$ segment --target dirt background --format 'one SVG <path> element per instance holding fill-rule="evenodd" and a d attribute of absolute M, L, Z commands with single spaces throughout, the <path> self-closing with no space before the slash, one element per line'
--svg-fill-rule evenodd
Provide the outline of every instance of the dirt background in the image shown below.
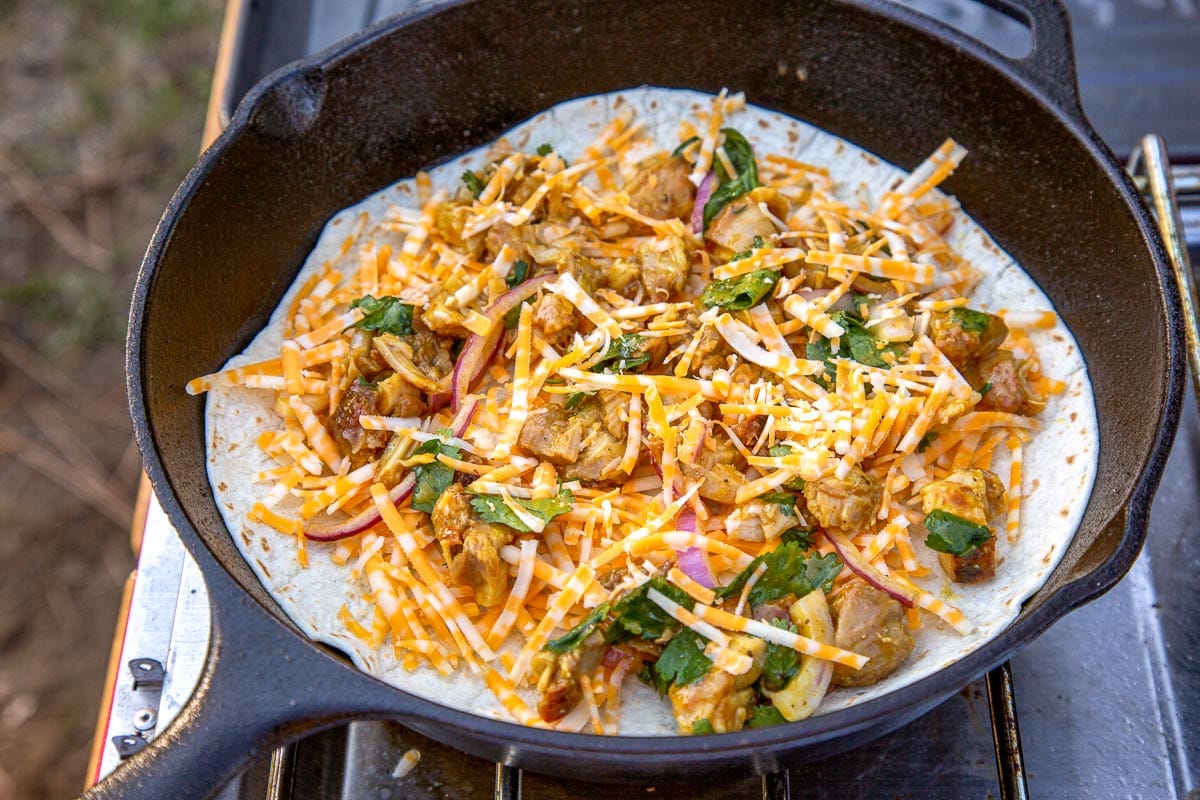
<path fill-rule="evenodd" d="M 142 253 L 165 204 L 197 154 L 223 8 L 222 0 L 0 0 L 0 475 L 0 800 L 73 797 L 82 789 L 123 584 L 134 566 L 128 527 L 141 468 L 125 406 L 123 344 L 130 293 Z"/>

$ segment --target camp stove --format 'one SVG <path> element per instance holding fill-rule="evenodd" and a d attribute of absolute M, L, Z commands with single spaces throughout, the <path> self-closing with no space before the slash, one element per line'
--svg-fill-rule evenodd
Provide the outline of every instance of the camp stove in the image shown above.
<path fill-rule="evenodd" d="M 1147 546 L 1127 577 L 1108 594 L 1065 617 L 1003 665 L 929 713 L 886 737 L 834 758 L 767 777 L 738 773 L 696 784 L 613 786 L 532 775 L 469 756 L 389 722 L 361 721 L 306 737 L 274 752 L 225 786 L 221 800 L 448 798 L 559 799 L 628 796 L 667 798 L 924 798 L 1200 798 L 1200 578 L 1200 425 L 1192 392 L 1152 512 Z M 1200 166 L 1200 122 L 1200 11 L 1193 0 L 1069 0 L 1085 111 L 1115 153 L 1131 155 L 1131 169 L 1196 257 L 1200 255 Z M 210 632 L 204 580 L 148 489 L 134 521 L 141 529 L 139 562 L 119 627 L 92 779 L 102 778 L 168 726 L 188 699 L 202 672 Z M 399 0 L 230 0 L 213 109 L 226 122 L 240 97 L 264 74 L 391 14 L 411 10 L 416 4 Z M 909 4 L 1013 55 L 1028 47 L 1029 32 L 1017 23 L 969 0 L 909 0 Z M 1147 128 L 1165 137 L 1177 162 L 1169 166 L 1156 139 L 1141 140 Z M 1173 174 L 1180 202 L 1149 176 Z"/>

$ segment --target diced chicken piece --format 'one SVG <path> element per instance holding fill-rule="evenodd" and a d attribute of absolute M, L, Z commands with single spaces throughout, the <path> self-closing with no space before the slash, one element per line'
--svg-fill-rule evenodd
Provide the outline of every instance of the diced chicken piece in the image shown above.
<path fill-rule="evenodd" d="M 531 410 L 518 440 L 520 447 L 538 457 L 549 461 L 557 466 L 564 467 L 575 463 L 581 450 L 584 432 L 584 426 L 581 419 L 563 406 L 556 404 L 548 404 Z"/>
<path fill-rule="evenodd" d="M 441 546 L 445 560 L 448 567 L 456 551 L 463 544 L 463 535 L 467 528 L 476 522 L 477 518 L 469 500 L 470 494 L 461 484 L 452 483 L 437 500 L 430 515 L 434 533 Z"/>
<path fill-rule="evenodd" d="M 452 290 L 454 285 L 441 284 L 433 287 L 430 291 L 425 308 L 420 313 L 420 319 L 428 329 L 439 335 L 457 338 L 464 338 L 470 333 L 462 324 L 465 318 L 454 302 Z"/>
<path fill-rule="evenodd" d="M 483 257 L 490 262 L 496 258 L 506 244 L 514 251 L 516 259 L 528 259 L 528 236 L 533 232 L 526 226 L 515 227 L 505 221 L 497 221 L 489 227 L 484 238 Z"/>
<path fill-rule="evenodd" d="M 612 480 L 623 474 L 618 467 L 625 448 L 626 426 L 619 418 L 618 406 L 624 401 L 617 393 L 601 392 L 596 396 L 585 398 L 574 411 L 553 403 L 531 411 L 518 441 L 523 449 L 562 468 L 563 478 L 596 481 Z"/>
<path fill-rule="evenodd" d="M 387 444 L 390 434 L 384 431 L 364 430 L 359 420 L 360 415 L 374 415 L 379 413 L 377 406 L 379 392 L 377 388 L 361 380 L 356 380 L 345 391 L 338 406 L 329 419 L 329 428 L 342 456 L 350 456 L 352 466 L 360 466 L 370 460 Z"/>
<path fill-rule="evenodd" d="M 581 317 L 571 303 L 562 296 L 547 292 L 534 304 L 532 314 L 532 324 L 540 336 L 553 346 L 561 346 L 571 341 L 579 325 Z"/>
<path fill-rule="evenodd" d="M 596 482 L 610 481 L 624 475 L 619 466 L 624 453 L 627 428 L 615 415 L 616 404 L 626 402 L 614 392 L 598 392 L 596 396 L 585 399 L 575 411 L 576 417 L 582 424 L 584 433 L 578 458 L 574 463 L 565 467 L 562 473 L 566 479 L 579 479 Z"/>
<path fill-rule="evenodd" d="M 648 302 L 654 303 L 665 302 L 684 288 L 690 269 L 690 254 L 686 244 L 680 237 L 669 237 L 639 247 L 637 256 L 640 263 L 641 280 L 646 290 Z"/>
<path fill-rule="evenodd" d="M 718 429 L 710 432 L 694 461 L 679 463 L 683 474 L 691 480 L 703 480 L 698 492 L 701 497 L 721 503 L 735 504 L 737 490 L 747 482 L 742 471 L 745 467 L 745 460 L 723 430 Z"/>
<path fill-rule="evenodd" d="M 775 538 L 797 523 L 797 518 L 786 513 L 779 504 L 756 499 L 736 508 L 725 518 L 725 528 L 730 536 L 744 541 L 759 542 Z"/>
<path fill-rule="evenodd" d="M 472 258 L 477 259 L 481 256 L 484 242 L 484 234 L 478 234 L 469 238 L 463 238 L 464 229 L 467 221 L 473 214 L 473 209 L 468 202 L 448 201 L 440 204 L 436 212 L 435 223 L 438 232 L 447 243 L 457 248 L 464 248 Z"/>
<path fill-rule="evenodd" d="M 605 283 L 612 289 L 629 297 L 635 296 L 640 287 L 641 267 L 638 259 L 615 259 L 609 267 L 606 274 Z"/>
<path fill-rule="evenodd" d="M 835 622 L 834 646 L 868 657 L 868 662 L 860 671 L 839 664 L 834 667 L 833 684 L 840 686 L 864 686 L 876 683 L 897 669 L 914 649 L 914 639 L 906 624 L 904 611 L 900 603 L 883 592 L 859 580 L 852 580 L 832 599 L 831 612 Z"/>
<path fill-rule="evenodd" d="M 981 410 L 992 410 L 1031 416 L 1041 413 L 1046 404 L 1045 398 L 1036 393 L 1027 382 L 1029 363 L 1022 359 L 1016 359 L 1010 351 L 998 350 L 981 359 L 978 366 L 981 388 L 988 387 L 977 407 Z"/>
<path fill-rule="evenodd" d="M 540 651 L 532 658 L 531 667 L 537 676 L 538 702 L 537 708 L 540 716 L 545 722 L 555 722 L 561 719 L 583 699 L 579 676 L 591 675 L 599 664 L 607 648 L 600 631 L 595 631 L 576 648 L 566 653 L 555 654 L 545 650 Z"/>
<path fill-rule="evenodd" d="M 858 467 L 854 467 L 843 481 L 831 475 L 805 484 L 804 493 L 808 509 L 822 526 L 852 532 L 862 529 L 873 522 L 881 504 L 882 490 L 878 481 Z"/>
<path fill-rule="evenodd" d="M 968 469 L 955 472 L 946 478 L 929 484 L 920 491 L 925 515 L 938 509 L 979 525 L 988 526 L 991 519 L 999 515 L 1004 510 L 1005 492 L 1003 484 L 995 474 L 981 469 Z M 944 571 L 954 582 L 971 583 L 989 579 L 995 575 L 995 536 L 961 556 L 939 552 L 939 561 Z"/>
<path fill-rule="evenodd" d="M 995 351 L 1008 335 L 1008 329 L 1002 319 L 995 315 L 968 309 L 953 309 L 943 312 L 935 312 L 930 319 L 931 337 L 934 343 L 961 372 L 972 368 L 977 360 Z"/>
<path fill-rule="evenodd" d="M 413 363 L 429 377 L 439 381 L 453 371 L 455 360 L 452 354 L 454 343 L 452 338 L 435 333 L 418 318 L 413 318 L 414 335 L 404 338 L 410 342 Z"/>
<path fill-rule="evenodd" d="M 638 172 L 625 188 L 629 196 L 629 205 L 640 213 L 656 219 L 689 218 L 692 212 L 696 189 L 689 179 L 690 167 L 683 159 L 671 156 L 657 156 L 642 163 Z"/>
<path fill-rule="evenodd" d="M 371 345 L 374 337 L 373 332 L 355 328 L 352 333 L 348 361 L 350 367 L 347 371 L 345 387 L 354 382 L 356 378 L 360 375 L 369 381 L 374 381 L 378 373 L 386 369 L 387 365 Z"/>
<path fill-rule="evenodd" d="M 432 524 L 453 579 L 471 585 L 478 605 L 489 607 L 503 601 L 508 587 L 508 568 L 499 555 L 498 549 L 512 541 L 515 532 L 505 525 L 482 522 L 470 504 L 470 493 L 459 484 L 451 484 L 437 501 L 431 514 Z"/>
<path fill-rule="evenodd" d="M 605 271 L 592 259 L 583 256 L 567 254 L 559 258 L 556 263 L 556 268 L 559 274 L 568 273 L 572 275 L 582 288 L 590 294 L 594 292 L 603 285 L 605 277 Z"/>
<path fill-rule="evenodd" d="M 761 674 L 766 652 L 766 643 L 761 639 L 743 634 L 731 636 L 730 649 L 750 656 L 754 660 L 751 668 L 745 674 L 735 676 L 715 667 L 693 683 L 682 686 L 672 686 L 669 695 L 680 734 L 690 734 L 698 721 L 707 720 L 717 734 L 740 730 L 749 716 L 749 707 L 756 700 L 757 692 L 751 687 Z"/>
<path fill-rule="evenodd" d="M 378 413 L 385 415 L 391 415 L 405 417 L 423 417 L 428 410 L 428 406 L 421 391 L 410 384 L 397 374 L 393 374 L 388 377 L 379 381 L 377 385 L 379 396 L 377 403 Z"/>
<path fill-rule="evenodd" d="M 776 232 L 776 227 L 772 221 L 752 199 L 745 197 L 728 204 L 716 217 L 710 225 L 706 235 L 709 240 L 728 251 L 727 256 L 753 248 L 755 236 L 768 243 Z"/>

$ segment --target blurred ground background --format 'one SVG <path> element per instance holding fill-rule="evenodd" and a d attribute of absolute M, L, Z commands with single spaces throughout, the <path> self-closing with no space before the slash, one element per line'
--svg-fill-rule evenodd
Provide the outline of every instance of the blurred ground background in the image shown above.
<path fill-rule="evenodd" d="M 141 255 L 166 202 L 197 155 L 223 7 L 222 0 L 0 0 L 0 325 L 0 691 L 0 800 L 73 797 L 81 790 L 123 583 L 133 567 L 128 525 L 141 469 L 124 400 L 123 345 L 129 298 Z"/>

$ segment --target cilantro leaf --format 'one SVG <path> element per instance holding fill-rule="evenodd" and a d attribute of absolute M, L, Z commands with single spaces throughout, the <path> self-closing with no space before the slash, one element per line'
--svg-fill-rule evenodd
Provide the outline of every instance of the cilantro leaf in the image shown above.
<path fill-rule="evenodd" d="M 617 601 L 612 610 L 614 620 L 605 633 L 605 642 L 615 644 L 635 638 L 657 639 L 679 627 L 679 623 L 664 610 L 646 596 L 651 587 L 690 610 L 695 603 L 686 593 L 671 584 L 660 575 L 656 575 Z"/>
<path fill-rule="evenodd" d="M 462 173 L 461 179 L 463 183 L 471 193 L 474 198 L 477 200 L 486 185 L 479 175 L 469 169 Z"/>
<path fill-rule="evenodd" d="M 964 331 L 981 333 L 987 330 L 991 322 L 991 314 L 968 308 L 955 308 L 950 311 L 951 319 L 959 325 Z"/>
<path fill-rule="evenodd" d="M 657 687 L 661 695 L 665 694 L 672 685 L 683 686 L 690 684 L 704 676 L 712 668 L 713 663 L 703 652 L 705 645 L 702 637 L 689 628 L 684 627 L 670 641 L 653 667 Z"/>
<path fill-rule="evenodd" d="M 417 510 L 431 513 L 436 502 L 453 481 L 455 470 L 439 461 L 435 460 L 426 464 L 420 464 L 414 467 L 415 483 L 412 498 L 412 507 Z M 423 443 L 414 451 L 414 455 L 428 453 L 436 455 L 443 454 L 456 459 L 460 457 L 460 448 L 447 444 L 440 439 L 432 439 Z"/>
<path fill-rule="evenodd" d="M 778 709 L 772 704 L 754 706 L 751 710 L 751 715 L 746 724 L 747 728 L 758 728 L 781 724 L 787 722 Z"/>
<path fill-rule="evenodd" d="M 715 731 L 710 721 L 705 717 L 694 722 L 691 731 L 691 735 L 707 735 L 714 734 Z"/>
<path fill-rule="evenodd" d="M 360 309 L 367 315 L 353 326 L 361 329 L 378 332 L 385 332 L 397 335 L 412 335 L 414 330 L 412 325 L 414 306 L 394 296 L 384 296 L 377 298 L 370 294 L 351 302 L 351 309 Z"/>
<path fill-rule="evenodd" d="M 940 509 L 935 509 L 926 516 L 925 526 L 929 533 L 925 543 L 930 549 L 958 556 L 965 555 L 992 538 L 992 533 L 986 525 L 980 525 Z"/>
<path fill-rule="evenodd" d="M 526 280 L 530 267 L 529 263 L 523 259 L 516 261 L 509 273 L 505 279 L 505 283 L 509 288 L 513 288 Z"/>
<path fill-rule="evenodd" d="M 574 392 L 567 396 L 564 406 L 567 410 L 576 410 L 586 398 L 595 393 L 579 391 L 580 392 Z"/>
<path fill-rule="evenodd" d="M 598 625 L 606 616 L 611 606 L 607 603 L 603 603 L 595 608 L 586 618 L 561 637 L 547 642 L 542 649 L 555 654 L 564 654 L 577 648 L 584 640 L 588 638 Z"/>
<path fill-rule="evenodd" d="M 713 280 L 705 288 L 700 298 L 701 303 L 708 308 L 716 306 L 732 311 L 749 309 L 756 305 L 772 292 L 779 278 L 779 274 L 776 270 L 765 269 L 751 272 L 735 278 Z"/>
<path fill-rule="evenodd" d="M 782 512 L 790 516 L 796 516 L 795 503 L 796 505 L 796 497 L 788 492 L 776 491 L 761 495 L 760 500 L 781 506 Z"/>
<path fill-rule="evenodd" d="M 981 396 L 986 395 L 992 388 L 992 383 L 990 382 L 986 382 L 980 387 L 979 392 Z"/>
<path fill-rule="evenodd" d="M 486 494 L 472 494 L 470 501 L 472 507 L 484 522 L 502 524 L 521 532 L 531 532 L 530 528 L 510 509 L 500 496 Z M 515 502 L 543 521 L 548 522 L 560 515 L 570 511 L 573 503 L 573 494 L 569 489 L 561 488 L 556 497 L 534 500 L 514 499 Z"/>
<path fill-rule="evenodd" d="M 813 529 L 807 529 L 796 527 L 783 532 L 781 535 L 781 542 L 785 544 L 790 543 L 794 543 L 799 546 L 802 550 L 811 550 L 813 546 L 812 538 L 815 532 Z"/>
<path fill-rule="evenodd" d="M 738 173 L 737 178 L 730 180 L 719 160 L 714 161 L 714 167 L 721 184 L 713 193 L 703 209 L 703 227 L 706 231 L 710 223 L 725 206 L 759 186 L 757 167 L 752 148 L 743 135 L 734 128 L 724 128 L 720 130 L 725 136 L 724 149 L 731 163 Z"/>
<path fill-rule="evenodd" d="M 750 591 L 748 599 L 752 607 L 790 595 L 799 598 L 820 587 L 827 592 L 832 588 L 832 581 L 842 569 L 842 563 L 834 553 L 823 556 L 816 554 L 806 558 L 802 549 L 796 541 L 783 542 L 776 550 L 757 556 L 730 584 L 717 590 L 716 594 L 719 599 L 737 595 L 760 564 L 766 564 L 767 568 Z"/>
<path fill-rule="evenodd" d="M 625 333 L 610 342 L 608 349 L 589 370 L 593 372 L 612 373 L 620 373 L 633 371 L 649 362 L 651 356 L 642 350 L 644 338 L 637 334 Z"/>
<path fill-rule="evenodd" d="M 919 453 L 924 453 L 938 436 L 938 432 L 934 431 L 928 431 L 921 439 L 918 444 L 917 451 Z"/>
<path fill-rule="evenodd" d="M 544 143 L 538 147 L 536 151 L 537 155 L 544 157 L 549 155 L 554 150 L 553 146 L 548 143 Z"/>
<path fill-rule="evenodd" d="M 783 690 L 799 670 L 800 666 L 799 653 L 794 649 L 771 642 L 768 642 L 760 680 L 762 689 L 773 692 Z M 796 626 L 786 619 L 777 619 L 770 622 L 772 626 L 798 634 Z"/>
<path fill-rule="evenodd" d="M 830 314 L 830 318 L 845 330 L 839 341 L 839 352 L 834 355 L 829 339 L 821 336 L 806 346 L 806 357 L 811 360 L 822 361 L 825 366 L 825 374 L 813 377 L 826 388 L 831 388 L 836 376 L 835 357 L 847 357 L 868 366 L 887 369 L 890 365 L 881 355 L 890 353 L 898 357 L 905 351 L 902 345 L 890 344 L 880 348 L 874 335 L 865 325 L 862 317 L 855 313 L 847 311 L 838 311 Z"/>

